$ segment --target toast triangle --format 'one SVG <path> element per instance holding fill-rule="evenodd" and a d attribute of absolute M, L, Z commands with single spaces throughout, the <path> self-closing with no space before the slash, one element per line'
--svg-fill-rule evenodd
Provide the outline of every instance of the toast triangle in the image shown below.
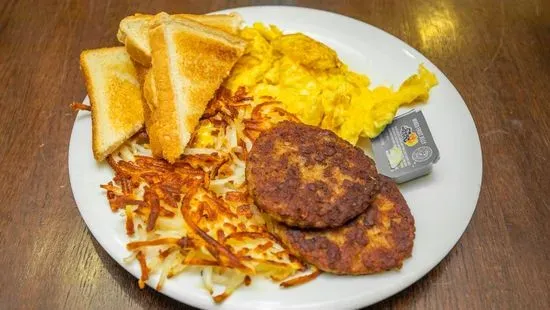
<path fill-rule="evenodd" d="M 150 24 L 155 15 L 139 14 L 126 17 L 121 20 L 117 35 L 117 39 L 126 46 L 128 52 L 133 59 L 142 65 L 149 67 L 151 64 L 151 50 L 148 33 Z M 175 19 L 190 19 L 208 26 L 233 34 L 237 33 L 242 23 L 242 17 L 236 13 L 228 14 L 201 15 L 185 14 L 176 14 L 171 16 Z"/>
<path fill-rule="evenodd" d="M 157 134 L 152 136 L 153 142 L 161 146 L 163 157 L 170 162 L 176 161 L 183 152 L 208 103 L 229 73 L 236 62 L 244 53 L 246 46 L 246 42 L 240 38 L 188 19 L 176 19 L 164 13 L 154 16 L 149 33 L 149 37 L 152 53 L 152 71 L 157 100 L 155 108 L 151 112 Z"/>
<path fill-rule="evenodd" d="M 99 161 L 103 160 L 143 127 L 144 122 L 142 93 L 136 70 L 125 48 L 121 47 L 103 48 L 83 51 L 80 56 L 80 64 L 85 80 L 86 87 L 91 101 L 92 119 L 92 148 L 95 159 Z"/>

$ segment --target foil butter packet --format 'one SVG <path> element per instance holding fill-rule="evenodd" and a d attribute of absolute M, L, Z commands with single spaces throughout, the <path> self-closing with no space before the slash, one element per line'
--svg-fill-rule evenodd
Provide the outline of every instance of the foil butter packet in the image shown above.
<path fill-rule="evenodd" d="M 408 112 L 398 116 L 385 129 L 379 136 L 372 140 L 372 148 L 377 169 L 382 174 L 391 178 L 397 183 L 402 183 L 425 175 L 431 172 L 433 164 L 437 162 L 440 158 L 438 149 L 434 141 L 426 121 L 421 111 L 412 110 Z"/>

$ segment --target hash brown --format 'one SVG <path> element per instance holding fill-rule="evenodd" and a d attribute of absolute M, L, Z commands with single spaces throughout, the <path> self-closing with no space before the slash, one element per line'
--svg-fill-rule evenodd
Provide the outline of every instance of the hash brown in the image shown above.
<path fill-rule="evenodd" d="M 324 228 L 341 226 L 367 209 L 377 192 L 378 186 L 378 174 L 373 161 L 360 150 L 339 137 L 331 131 L 312 126 L 294 122 L 284 121 L 259 136 L 251 149 L 246 166 L 246 176 L 250 192 L 258 207 L 275 219 L 291 226 L 306 228 Z"/>
<path fill-rule="evenodd" d="M 380 192 L 376 197 L 370 208 L 364 213 L 342 227 L 324 230 L 302 230 L 289 227 L 274 221 L 268 222 L 268 229 L 295 255 L 324 271 L 339 274 L 346 274 L 353 275 L 368 274 L 400 268 L 404 259 L 411 256 L 415 234 L 414 220 L 408 207 L 395 182 L 384 176 L 380 176 Z"/>

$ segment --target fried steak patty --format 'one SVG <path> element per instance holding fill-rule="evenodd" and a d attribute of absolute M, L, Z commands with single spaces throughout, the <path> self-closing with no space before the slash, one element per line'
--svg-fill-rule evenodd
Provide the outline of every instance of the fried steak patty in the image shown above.
<path fill-rule="evenodd" d="M 406 202 L 394 182 L 384 176 L 380 176 L 381 189 L 371 206 L 367 211 L 342 227 L 323 230 L 303 230 L 286 226 L 273 220 L 268 222 L 268 229 L 280 239 L 282 243 L 295 255 L 324 271 L 339 274 L 346 274 L 353 275 L 368 274 L 400 268 L 404 259 L 411 256 L 415 234 L 414 220 Z"/>
<path fill-rule="evenodd" d="M 246 176 L 250 193 L 258 207 L 276 220 L 291 226 L 306 228 L 323 228 L 340 226 L 367 210 L 378 190 L 378 175 L 373 161 L 360 150 L 339 137 L 331 131 L 303 124 L 285 121 L 260 135 L 254 144 L 249 155 L 246 167 Z"/>

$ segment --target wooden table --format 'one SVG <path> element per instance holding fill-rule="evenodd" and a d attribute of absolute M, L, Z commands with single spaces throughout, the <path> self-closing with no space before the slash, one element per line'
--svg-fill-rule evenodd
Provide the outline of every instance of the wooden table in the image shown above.
<path fill-rule="evenodd" d="M 165 11 L 199 13 L 253 4 L 288 4 L 329 10 L 367 22 L 404 40 L 432 60 L 447 76 L 462 94 L 476 122 L 483 151 L 483 183 L 476 213 L 462 239 L 446 258 L 425 277 L 404 291 L 378 304 L 374 308 L 463 309 L 550 309 L 550 168 L 550 2 L 546 0 L 518 1 L 461 0 L 321 1 L 54 1 L 4 0 L 0 6 L 0 264 L 0 309 L 22 308 L 43 309 L 61 308 L 76 309 L 185 308 L 181 304 L 150 289 L 139 290 L 135 279 L 115 262 L 90 235 L 75 206 L 70 187 L 67 168 L 68 144 L 75 115 L 68 108 L 69 102 L 81 100 L 86 94 L 78 66 L 80 50 L 117 44 L 115 35 L 120 18 L 133 13 Z"/>

